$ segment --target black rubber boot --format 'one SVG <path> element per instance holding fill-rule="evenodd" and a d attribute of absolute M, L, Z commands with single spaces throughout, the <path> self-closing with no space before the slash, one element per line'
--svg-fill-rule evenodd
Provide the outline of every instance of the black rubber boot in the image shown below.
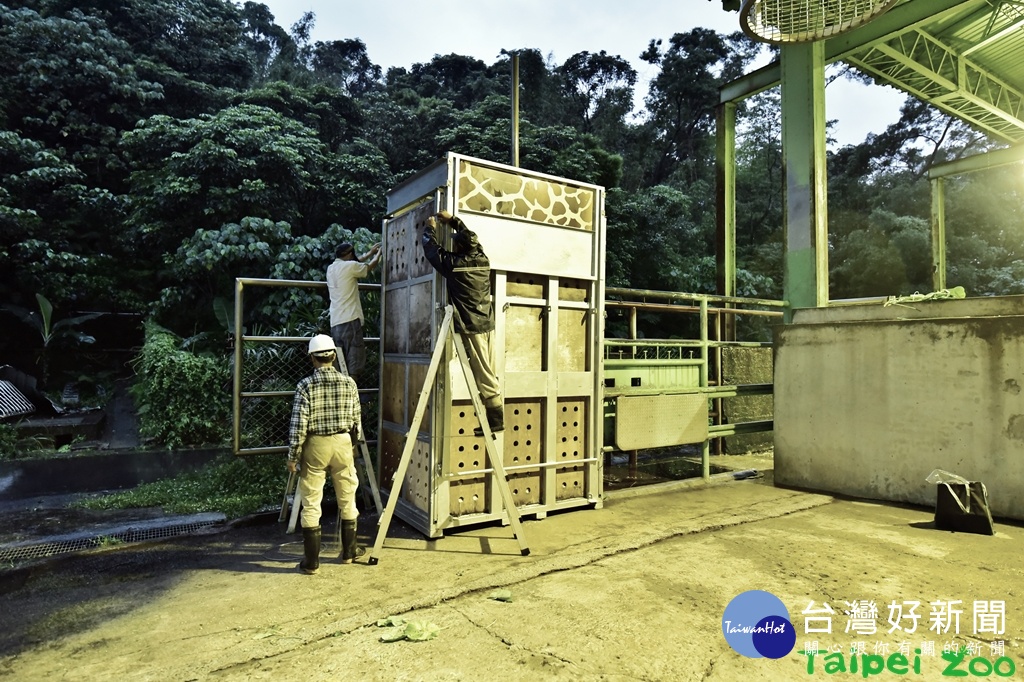
<path fill-rule="evenodd" d="M 299 565 L 299 569 L 304 573 L 308 575 L 316 574 L 318 572 L 322 530 L 319 525 L 313 528 L 303 529 L 304 558 Z"/>
<path fill-rule="evenodd" d="M 504 421 L 503 406 L 500 405 L 492 407 L 486 407 L 486 416 L 491 432 L 496 433 L 504 430 Z M 474 431 L 474 435 L 478 436 L 483 436 L 483 431 L 482 427 L 477 427 Z"/>
<path fill-rule="evenodd" d="M 357 545 L 357 520 L 341 520 L 341 543 L 342 547 L 341 560 L 341 564 L 351 564 L 357 558 L 364 554 L 364 549 Z"/>

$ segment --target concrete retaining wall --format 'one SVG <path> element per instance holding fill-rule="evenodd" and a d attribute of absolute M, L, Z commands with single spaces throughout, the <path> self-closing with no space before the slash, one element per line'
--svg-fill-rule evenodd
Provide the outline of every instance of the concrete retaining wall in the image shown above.
<path fill-rule="evenodd" d="M 795 311 L 793 323 L 775 328 L 774 368 L 775 376 L 774 443 L 775 481 L 782 485 L 874 499 L 934 505 L 935 489 L 924 480 L 933 469 L 944 469 L 987 485 L 993 515 L 1024 521 L 1024 297 L 1014 297 L 923 302 L 905 306 L 866 305 Z"/>
<path fill-rule="evenodd" d="M 182 472 L 199 469 L 220 454 L 226 453 L 223 449 L 178 451 L 128 451 L 36 459 L 21 459 L 0 462 L 0 502 L 46 495 L 93 492 L 131 488 L 139 484 L 170 477 Z"/>

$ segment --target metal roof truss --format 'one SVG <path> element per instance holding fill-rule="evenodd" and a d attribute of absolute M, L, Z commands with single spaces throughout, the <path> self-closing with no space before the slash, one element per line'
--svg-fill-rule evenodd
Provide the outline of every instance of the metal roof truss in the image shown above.
<path fill-rule="evenodd" d="M 867 50 L 846 56 L 846 60 L 863 71 L 919 97 L 997 137 L 1012 143 L 1024 139 L 1024 94 L 938 39 L 920 29 L 915 29 L 871 45 Z"/>

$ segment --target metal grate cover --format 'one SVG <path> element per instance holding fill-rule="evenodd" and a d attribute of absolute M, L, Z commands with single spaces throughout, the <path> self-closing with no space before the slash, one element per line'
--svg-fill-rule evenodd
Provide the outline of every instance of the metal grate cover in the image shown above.
<path fill-rule="evenodd" d="M 746 0 L 741 9 L 741 25 L 745 33 L 752 39 L 775 44 L 796 43 L 816 41 L 848 31 L 867 23 L 890 9 L 899 0 Z"/>
<path fill-rule="evenodd" d="M 45 558 L 88 549 L 140 542 L 156 539 L 189 535 L 223 522 L 223 517 L 206 520 L 179 524 L 148 527 L 137 527 L 85 536 L 66 536 L 62 538 L 55 538 L 45 542 L 33 542 L 13 543 L 0 548 L 0 562 L 12 562 L 33 559 Z"/>

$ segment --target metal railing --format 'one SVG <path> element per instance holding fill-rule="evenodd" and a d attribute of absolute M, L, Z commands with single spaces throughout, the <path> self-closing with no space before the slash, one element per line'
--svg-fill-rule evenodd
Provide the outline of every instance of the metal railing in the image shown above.
<path fill-rule="evenodd" d="M 606 380 L 605 399 L 608 404 L 625 395 L 704 394 L 709 401 L 708 437 L 701 445 L 701 475 L 706 481 L 710 476 L 710 457 L 712 443 L 717 454 L 722 454 L 724 437 L 770 431 L 774 428 L 771 418 L 739 422 L 729 420 L 725 406 L 730 399 L 772 395 L 772 383 L 727 384 L 723 375 L 723 352 L 731 348 L 771 348 L 771 342 L 737 340 L 737 317 L 761 318 L 767 321 L 782 320 L 786 301 L 616 288 L 607 288 L 605 310 L 625 310 L 628 326 L 627 338 L 606 338 L 604 342 L 605 377 L 615 374 L 617 368 L 641 368 L 658 375 L 661 380 L 650 385 L 614 386 Z M 642 313 L 673 316 L 688 315 L 697 317 L 693 338 L 653 339 L 640 338 L 639 318 Z M 628 454 L 628 477 L 637 478 L 639 452 L 631 450 Z M 621 451 L 607 444 L 603 449 L 606 456 Z"/>
<path fill-rule="evenodd" d="M 689 393 L 705 395 L 709 402 L 708 438 L 701 446 L 701 474 L 706 480 L 711 475 L 709 460 L 712 445 L 718 454 L 722 454 L 724 437 L 770 431 L 774 428 L 771 418 L 740 422 L 730 420 L 724 407 L 729 399 L 772 395 L 772 383 L 727 384 L 723 375 L 722 353 L 731 348 L 770 348 L 770 341 L 737 340 L 737 318 L 781 320 L 786 306 L 784 301 L 631 289 L 609 288 L 606 292 L 605 311 L 624 310 L 628 322 L 627 338 L 604 339 L 605 404 L 622 396 Z M 232 445 L 236 455 L 284 453 L 287 449 L 289 418 L 296 384 L 311 371 L 305 347 L 309 336 L 243 334 L 246 290 L 258 287 L 301 288 L 326 291 L 326 282 L 240 278 L 236 282 Z M 363 421 L 369 436 L 375 436 L 379 401 L 381 338 L 366 336 L 368 359 L 364 375 L 356 378 L 365 401 Z M 687 338 L 656 339 L 640 338 L 640 315 L 689 316 L 692 335 Z M 661 381 L 639 386 L 608 385 L 619 369 L 639 367 L 659 376 Z M 638 452 L 627 452 L 630 473 L 638 469 Z M 359 290 L 381 292 L 380 284 L 361 283 Z M 611 446 L 605 446 L 599 456 L 620 452 Z"/>

